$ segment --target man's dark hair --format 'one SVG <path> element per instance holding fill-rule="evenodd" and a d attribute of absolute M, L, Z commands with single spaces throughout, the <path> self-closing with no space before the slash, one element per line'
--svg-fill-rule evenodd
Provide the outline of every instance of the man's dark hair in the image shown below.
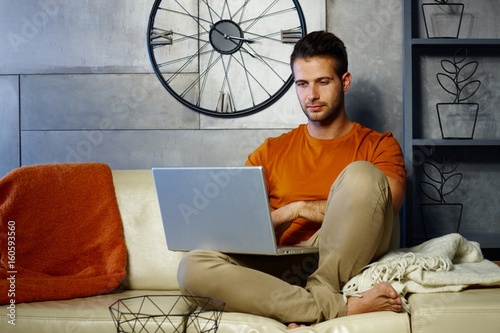
<path fill-rule="evenodd" d="M 308 34 L 299 40 L 295 45 L 291 57 L 290 63 L 293 71 L 293 65 L 296 59 L 306 59 L 314 57 L 332 57 L 336 65 L 335 72 L 340 77 L 348 71 L 348 61 L 347 52 L 344 43 L 338 37 L 331 33 L 324 31 L 316 31 Z"/>

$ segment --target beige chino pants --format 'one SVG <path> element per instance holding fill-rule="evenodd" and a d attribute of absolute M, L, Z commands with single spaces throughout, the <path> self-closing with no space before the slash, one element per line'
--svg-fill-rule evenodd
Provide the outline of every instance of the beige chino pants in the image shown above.
<path fill-rule="evenodd" d="M 305 255 L 295 255 L 283 257 L 224 254 L 212 251 L 198 250 L 187 253 L 180 262 L 178 273 L 178 279 L 181 291 L 185 294 L 197 296 L 208 296 L 224 301 L 226 311 L 249 313 L 272 318 L 284 323 L 313 323 L 347 315 L 347 305 L 341 292 L 343 286 L 365 266 L 387 252 L 392 232 L 393 210 L 390 188 L 386 176 L 370 162 L 356 161 L 346 167 L 333 184 L 330 191 L 324 220 L 319 231 L 303 245 L 319 245 L 319 256 Z"/>

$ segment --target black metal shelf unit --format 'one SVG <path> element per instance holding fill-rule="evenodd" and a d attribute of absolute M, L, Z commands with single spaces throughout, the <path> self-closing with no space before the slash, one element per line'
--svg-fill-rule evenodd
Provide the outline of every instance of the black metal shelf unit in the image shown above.
<path fill-rule="evenodd" d="M 422 170 L 422 164 L 437 151 L 458 163 L 460 170 L 464 176 L 464 180 L 460 186 L 464 185 L 465 189 L 454 192 L 456 200 L 461 202 L 465 213 L 462 218 L 460 232 L 465 237 L 479 242 L 490 259 L 500 260 L 500 194 L 500 137 L 480 135 L 479 139 L 443 139 L 428 135 L 428 127 L 437 125 L 429 121 L 432 112 L 423 99 L 423 91 L 427 88 L 422 81 L 431 82 L 436 79 L 422 69 L 422 64 L 439 61 L 438 57 L 452 53 L 454 49 L 464 47 L 472 49 L 477 53 L 500 60 L 500 39 L 494 38 L 426 38 L 422 33 L 422 14 L 420 6 L 423 0 L 403 0 L 403 122 L 404 138 L 403 147 L 408 174 L 407 189 L 402 222 L 402 246 L 413 246 L 426 240 L 427 236 L 422 230 L 426 230 L 420 206 L 427 201 L 419 187 L 425 174 Z M 491 131 L 500 133 L 500 129 Z M 495 123 L 493 127 L 499 127 Z"/>

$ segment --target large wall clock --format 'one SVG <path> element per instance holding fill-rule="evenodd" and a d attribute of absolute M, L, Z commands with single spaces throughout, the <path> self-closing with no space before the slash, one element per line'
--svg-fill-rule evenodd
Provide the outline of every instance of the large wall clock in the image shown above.
<path fill-rule="evenodd" d="M 148 52 L 155 73 L 167 91 L 183 104 L 196 111 L 210 115 L 231 117 L 251 114 L 264 109 L 279 99 L 289 88 L 293 81 L 289 61 L 294 43 L 306 33 L 305 19 L 298 0 L 274 0 L 270 1 L 258 0 L 156 0 L 150 14 L 148 26 Z"/>

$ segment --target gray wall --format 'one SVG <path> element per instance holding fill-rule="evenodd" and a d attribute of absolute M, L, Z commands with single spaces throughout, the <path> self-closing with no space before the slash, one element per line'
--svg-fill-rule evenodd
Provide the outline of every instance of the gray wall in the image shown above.
<path fill-rule="evenodd" d="M 230 119 L 213 118 L 190 111 L 171 98 L 154 76 L 147 55 L 145 37 L 149 12 L 154 1 L 115 0 L 111 1 L 28 0 L 24 1 L 0 0 L 0 46 L 0 176 L 21 165 L 58 162 L 102 161 L 117 169 L 133 169 L 164 165 L 241 165 L 246 157 L 265 137 L 277 135 L 306 121 L 298 104 L 293 89 L 271 107 L 254 115 Z M 398 140 L 402 140 L 401 43 L 401 0 L 356 1 L 338 0 L 302 0 L 308 31 L 327 28 L 345 40 L 350 54 L 350 69 L 355 79 L 347 97 L 348 112 L 353 119 L 381 131 L 392 131 Z"/>
<path fill-rule="evenodd" d="M 344 40 L 349 56 L 349 69 L 353 76 L 353 83 L 347 95 L 346 105 L 347 111 L 351 118 L 367 126 L 380 131 L 391 131 L 401 143 L 402 137 L 402 0 L 376 0 L 364 1 L 330 0 L 328 3 L 327 28 Z"/>

